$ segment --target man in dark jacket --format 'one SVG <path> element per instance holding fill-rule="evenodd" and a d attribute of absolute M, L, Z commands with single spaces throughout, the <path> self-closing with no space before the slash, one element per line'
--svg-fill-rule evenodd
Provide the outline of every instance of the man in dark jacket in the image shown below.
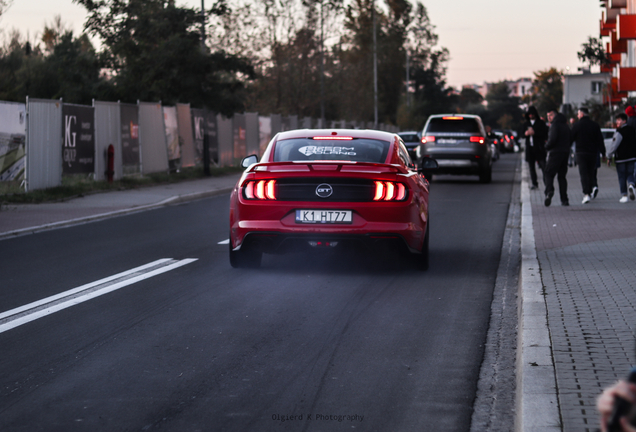
<path fill-rule="evenodd" d="M 571 141 L 576 143 L 575 154 L 580 175 L 582 190 L 584 195 L 582 203 L 587 204 L 598 194 L 597 178 L 597 166 L 599 153 L 605 157 L 605 149 L 603 136 L 600 127 L 597 123 L 590 119 L 588 109 L 583 107 L 578 110 L 577 116 L 579 120 L 572 128 L 571 133 Z"/>
<path fill-rule="evenodd" d="M 627 124 L 628 120 L 627 116 L 621 113 L 617 116 L 616 123 L 617 129 L 612 142 L 607 149 L 608 159 L 614 156 L 621 195 L 619 202 L 626 203 L 629 199 L 633 200 L 636 199 L 636 191 L 634 173 L 634 169 L 636 162 L 636 130 Z"/>
<path fill-rule="evenodd" d="M 548 129 L 544 121 L 540 118 L 537 110 L 534 106 L 530 106 L 525 116 L 526 120 L 520 132 L 520 136 L 526 137 L 525 158 L 529 165 L 529 170 L 532 184 L 531 189 L 538 189 L 538 184 L 536 165 L 538 164 L 542 172 L 544 171 L 546 158 L 545 145 L 548 133 Z"/>
<path fill-rule="evenodd" d="M 567 181 L 566 177 L 568 168 L 568 159 L 571 146 L 570 131 L 565 116 L 554 109 L 550 109 L 547 114 L 548 120 L 551 124 L 549 129 L 548 138 L 545 148 L 548 152 L 546 165 L 544 173 L 545 191 L 545 206 L 550 206 L 552 198 L 554 194 L 554 177 L 558 176 L 559 189 L 561 202 L 563 206 L 568 206 L 569 202 L 567 192 Z"/>

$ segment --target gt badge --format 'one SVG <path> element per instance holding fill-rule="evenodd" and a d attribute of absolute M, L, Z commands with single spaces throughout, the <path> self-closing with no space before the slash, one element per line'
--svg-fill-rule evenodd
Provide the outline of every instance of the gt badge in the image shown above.
<path fill-rule="evenodd" d="M 322 198 L 327 198 L 331 196 L 333 192 L 333 188 L 328 184 L 320 184 L 316 189 L 316 195 Z"/>

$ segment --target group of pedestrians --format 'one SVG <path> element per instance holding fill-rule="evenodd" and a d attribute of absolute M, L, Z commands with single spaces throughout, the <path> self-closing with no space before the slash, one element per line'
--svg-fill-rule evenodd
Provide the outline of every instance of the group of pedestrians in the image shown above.
<path fill-rule="evenodd" d="M 547 115 L 548 124 L 542 120 L 536 108 L 531 105 L 526 114 L 526 120 L 521 131 L 521 136 L 526 137 L 525 158 L 528 163 L 531 180 L 531 189 L 539 189 L 536 165 L 542 170 L 545 189 L 545 206 L 550 206 L 555 192 L 554 181 L 556 177 L 558 183 L 560 200 L 563 206 L 568 206 L 567 181 L 568 162 L 572 145 L 575 149 L 575 159 L 579 170 L 583 195 L 583 204 L 587 204 L 598 195 L 597 170 L 606 159 L 609 166 L 613 156 L 616 166 L 621 196 L 619 202 L 624 203 L 636 199 L 635 173 L 636 159 L 636 110 L 631 106 L 626 109 L 626 114 L 618 114 L 616 121 L 616 131 L 611 144 L 606 148 L 600 126 L 590 118 L 588 108 L 582 107 L 577 112 L 578 121 L 570 127 L 565 116 L 555 108 L 548 110 Z"/>

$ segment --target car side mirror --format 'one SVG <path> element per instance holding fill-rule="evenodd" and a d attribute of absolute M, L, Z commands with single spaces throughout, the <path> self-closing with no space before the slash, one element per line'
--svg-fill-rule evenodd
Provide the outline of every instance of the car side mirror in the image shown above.
<path fill-rule="evenodd" d="M 438 162 L 434 159 L 429 157 L 423 157 L 421 160 L 419 169 L 417 171 L 421 173 L 425 171 L 431 171 L 435 170 L 439 168 Z"/>
<path fill-rule="evenodd" d="M 246 157 L 242 159 L 241 163 L 241 167 L 243 168 L 247 168 L 252 165 L 258 163 L 258 156 L 254 154 Z"/>

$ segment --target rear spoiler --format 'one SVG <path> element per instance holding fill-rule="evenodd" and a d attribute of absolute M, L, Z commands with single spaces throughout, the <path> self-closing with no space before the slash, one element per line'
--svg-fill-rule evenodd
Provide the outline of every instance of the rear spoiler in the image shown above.
<path fill-rule="evenodd" d="M 247 172 L 321 172 L 328 171 L 351 172 L 397 173 L 408 173 L 401 165 L 395 165 L 379 163 L 348 161 L 324 161 L 298 161 L 276 162 L 258 163 L 251 166 Z"/>

